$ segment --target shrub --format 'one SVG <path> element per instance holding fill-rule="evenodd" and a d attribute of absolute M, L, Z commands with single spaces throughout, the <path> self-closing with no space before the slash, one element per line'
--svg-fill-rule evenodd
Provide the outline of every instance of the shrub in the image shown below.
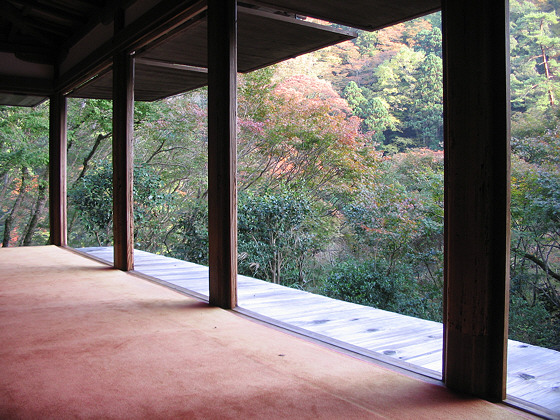
<path fill-rule="evenodd" d="M 361 262 L 355 261 L 341 262 L 335 265 L 326 278 L 320 293 L 333 298 L 426 319 L 441 321 L 441 292 L 430 286 L 418 285 L 415 280 L 409 276 L 410 268 L 405 266 L 398 266 L 388 269 L 388 264 L 384 261 L 374 261 L 370 260 Z"/>

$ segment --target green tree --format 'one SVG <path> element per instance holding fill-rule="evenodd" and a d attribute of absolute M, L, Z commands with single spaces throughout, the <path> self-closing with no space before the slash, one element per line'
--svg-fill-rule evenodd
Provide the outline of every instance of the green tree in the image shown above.
<path fill-rule="evenodd" d="M 182 211 L 165 236 L 165 244 L 167 252 L 174 257 L 179 259 L 204 265 L 208 265 L 208 249 L 209 245 L 208 236 L 208 200 L 195 198 L 187 202 L 183 202 L 181 207 Z"/>
<path fill-rule="evenodd" d="M 413 133 L 416 145 L 434 150 L 443 150 L 443 72 L 442 59 L 433 53 L 427 55 L 418 68 L 417 84 L 414 92 L 412 92 L 412 102 L 409 108 L 409 114 L 407 126 Z"/>
<path fill-rule="evenodd" d="M 555 31 L 558 20 L 555 10 L 543 10 L 538 3 L 514 0 L 511 4 L 511 50 L 512 58 L 511 62 L 512 70 L 511 82 L 512 108 L 514 112 L 543 112 L 548 107 L 556 106 L 558 94 L 560 86 L 556 77 L 558 69 L 558 57 L 560 53 L 560 39 Z M 517 119 L 523 115 L 514 115 Z"/>
<path fill-rule="evenodd" d="M 325 247 L 333 233 L 332 220 L 325 216 L 320 204 L 314 202 L 305 194 L 284 188 L 277 192 L 244 193 L 240 196 L 238 214 L 239 272 L 276 283 L 304 285 L 308 280 L 306 269 L 314 255 Z"/>
<path fill-rule="evenodd" d="M 350 81 L 346 86 L 343 91 L 344 97 L 355 114 L 362 118 L 361 111 L 361 107 L 367 100 L 363 94 L 362 91 L 355 81 Z"/>
<path fill-rule="evenodd" d="M 110 164 L 100 162 L 78 181 L 69 192 L 69 198 L 77 210 L 86 233 L 94 237 L 99 246 L 112 245 L 112 168 Z M 141 167 L 135 167 L 134 174 L 134 185 L 133 189 L 134 205 L 135 242 L 141 246 L 145 239 L 146 220 L 150 219 L 157 223 L 157 212 L 164 198 L 160 195 L 161 182 L 155 173 L 147 168 Z M 83 237 L 75 240 L 84 241 Z"/>
<path fill-rule="evenodd" d="M 426 55 L 433 54 L 437 57 L 442 58 L 442 34 L 441 30 L 439 26 L 432 26 L 431 30 L 423 30 L 418 33 L 415 38 L 415 42 L 414 51 L 423 51 Z"/>
<path fill-rule="evenodd" d="M 396 131 L 399 122 L 390 112 L 390 105 L 382 98 L 376 95 L 367 88 L 360 89 L 354 81 L 351 81 L 344 90 L 344 95 L 355 115 L 362 119 L 362 126 L 363 130 L 371 132 L 373 140 L 382 144 L 386 141 L 384 133 L 387 131 Z"/>
<path fill-rule="evenodd" d="M 207 226 L 207 192 L 208 188 L 207 171 L 207 97 L 205 88 L 190 93 L 177 96 L 153 103 L 144 104 L 145 108 L 137 118 L 144 118 L 135 131 L 135 165 L 150 169 L 161 181 L 158 191 L 163 200 L 157 211 L 157 218 L 148 217 L 142 221 L 143 241 L 137 244 L 147 251 L 167 254 L 179 258 L 185 258 L 190 261 L 203 263 L 207 261 Z"/>
<path fill-rule="evenodd" d="M 404 46 L 392 59 L 381 64 L 376 71 L 379 94 L 385 98 L 390 106 L 390 110 L 400 123 L 397 127 L 402 133 L 401 137 L 411 139 L 407 142 L 400 141 L 405 147 L 428 147 L 434 150 L 441 150 L 443 143 L 443 81 L 442 60 L 436 55 L 431 53 L 427 55 L 421 51 L 416 51 Z M 399 147 L 399 151 L 403 151 L 403 147 Z M 388 142 L 392 140 L 391 135 Z"/>
<path fill-rule="evenodd" d="M 511 297 L 512 301 L 510 333 L 513 338 L 553 348 L 559 348 L 560 344 L 558 334 L 554 338 L 539 326 L 556 324 L 556 331 L 560 325 L 560 267 L 558 263 L 560 256 L 560 170 L 560 144 L 558 130 L 548 130 L 542 134 L 530 137 L 513 137 L 512 142 L 511 216 L 512 228 Z M 547 323 L 542 322 L 543 310 L 548 314 Z"/>
<path fill-rule="evenodd" d="M 381 163 L 375 178 L 365 181 L 356 200 L 343 209 L 348 225 L 346 240 L 354 257 L 384 262 L 388 276 L 391 270 L 401 265 L 409 266 L 409 279 L 420 284 L 431 284 L 440 289 L 443 285 L 443 153 L 423 149 L 395 155 Z"/>
<path fill-rule="evenodd" d="M 2 246 L 21 245 L 28 245 L 35 243 L 34 239 L 42 244 L 46 243 L 48 232 L 45 225 L 48 176 L 48 119 L 47 108 L 44 104 L 34 108 L 0 107 L 0 230 L 2 237 Z"/>
<path fill-rule="evenodd" d="M 379 36 L 377 32 L 360 31 L 355 41 L 355 45 L 359 48 L 360 54 L 370 56 L 374 56 L 378 52 L 377 49 L 379 41 Z"/>

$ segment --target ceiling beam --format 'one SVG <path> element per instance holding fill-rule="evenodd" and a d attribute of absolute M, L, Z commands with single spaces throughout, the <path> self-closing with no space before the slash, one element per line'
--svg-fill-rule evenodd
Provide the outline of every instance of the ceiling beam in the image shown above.
<path fill-rule="evenodd" d="M 81 16 L 76 13 L 72 13 L 65 9 L 58 8 L 46 5 L 35 0 L 11 0 L 11 3 L 20 5 L 23 8 L 30 9 L 50 19 L 55 20 L 68 27 L 71 27 L 81 23 L 86 23 L 85 21 L 81 21 Z"/>
<path fill-rule="evenodd" d="M 0 0 L 0 7 L 5 19 L 11 22 L 13 26 L 18 28 L 22 33 L 31 35 L 43 44 L 52 47 L 56 47 L 56 42 L 49 37 L 42 31 L 35 28 L 36 25 L 31 24 L 22 12 L 22 11 L 12 5 L 12 4 L 5 0 Z"/>
<path fill-rule="evenodd" d="M 100 69 L 107 66 L 111 61 L 114 54 L 125 49 L 130 51 L 140 48 L 181 25 L 205 11 L 207 7 L 205 0 L 199 0 L 194 3 L 187 0 L 164 0 L 115 35 L 113 39 L 93 50 L 89 55 L 63 74 L 56 84 L 58 89 L 67 91 L 79 84 L 94 76 Z"/>
<path fill-rule="evenodd" d="M 0 52 L 16 53 L 37 54 L 44 54 L 56 55 L 57 51 L 55 48 L 35 45 L 35 44 L 20 43 L 16 43 L 4 41 L 0 41 Z"/>
<path fill-rule="evenodd" d="M 168 62 L 155 60 L 151 59 L 142 58 L 138 58 L 135 60 L 136 64 L 141 64 L 154 67 L 167 68 L 171 69 L 182 70 L 190 72 L 203 73 L 208 73 L 208 69 L 204 67 L 193 66 Z"/>
<path fill-rule="evenodd" d="M 326 1 L 276 0 L 243 0 L 243 2 L 264 8 L 281 11 L 303 16 L 307 16 L 347 26 L 370 31 L 377 30 L 439 11 L 441 7 L 441 0 L 394 0 L 390 1 L 364 0 L 348 2 L 336 1 Z"/>
<path fill-rule="evenodd" d="M 339 33 L 343 33 L 349 36 L 357 37 L 357 31 L 351 30 L 335 29 L 324 24 L 313 22 L 299 18 L 296 16 L 288 16 L 281 14 L 273 13 L 269 11 L 261 10 L 248 7 L 239 6 L 238 9 L 239 14 L 253 15 L 273 20 L 289 23 L 294 25 L 298 25 Z"/>
<path fill-rule="evenodd" d="M 0 79 L 0 92 L 39 96 L 47 96 L 53 93 L 53 85 L 52 80 L 17 76 L 2 75 Z"/>

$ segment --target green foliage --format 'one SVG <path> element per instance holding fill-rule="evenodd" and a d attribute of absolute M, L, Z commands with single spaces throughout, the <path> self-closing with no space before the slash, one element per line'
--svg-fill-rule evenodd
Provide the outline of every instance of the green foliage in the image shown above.
<path fill-rule="evenodd" d="M 270 66 L 244 75 L 240 78 L 238 85 L 239 102 L 238 107 L 238 112 L 241 118 L 248 117 L 257 122 L 262 122 L 267 119 L 270 111 L 270 107 L 271 95 L 275 85 L 272 80 L 274 73 L 274 66 Z"/>
<path fill-rule="evenodd" d="M 69 198 L 81 216 L 80 220 L 86 232 L 95 237 L 100 246 L 110 245 L 112 241 L 112 166 L 106 162 L 97 164 L 95 168 L 79 180 L 69 192 Z M 162 182 L 151 170 L 141 167 L 136 167 L 134 171 L 134 186 L 133 190 L 134 208 L 135 240 L 141 244 L 146 223 L 151 220 L 157 223 L 156 215 L 159 207 L 164 199 L 163 195 L 159 191 Z"/>
<path fill-rule="evenodd" d="M 321 292 L 330 297 L 403 314 L 441 322 L 442 306 L 441 291 L 433 287 L 419 287 L 410 277 L 407 265 L 389 266 L 385 260 L 380 260 L 362 262 L 350 261 L 341 262 L 335 265 L 325 280 Z"/>
<path fill-rule="evenodd" d="M 374 140 L 378 142 L 381 148 L 389 152 L 401 152 L 412 147 L 425 147 L 435 150 L 441 150 L 443 146 L 443 77 L 440 41 L 441 43 L 441 33 L 438 27 L 429 31 L 423 30 L 417 35 L 418 41 L 414 49 L 404 46 L 391 58 L 380 64 L 375 70 L 375 84 L 360 87 L 352 80 L 344 90 L 344 95 L 355 115 L 361 118 L 363 130 L 371 132 Z M 439 50 L 435 48 L 439 44 Z"/>
<path fill-rule="evenodd" d="M 13 168 L 18 168 L 25 167 L 32 171 L 36 168 L 43 168 L 48 162 L 48 120 L 45 105 L 34 108 L 20 108 L 0 107 L 0 174 L 4 174 L 8 172 Z"/>
<path fill-rule="evenodd" d="M 112 101 L 106 100 L 90 99 L 86 100 L 82 99 L 68 99 L 68 138 L 69 150 L 74 146 L 80 147 L 80 140 L 85 137 L 94 138 L 98 135 L 105 135 L 112 132 Z"/>
<path fill-rule="evenodd" d="M 514 157 L 512 168 L 512 203 L 511 207 L 512 223 L 512 251 L 513 259 L 511 268 L 512 278 L 517 280 L 516 289 L 512 288 L 512 293 L 526 299 L 533 296 L 557 318 L 560 318 L 560 265 L 558 261 L 560 245 L 560 174 L 558 170 L 547 170 L 542 166 L 533 165 Z"/>
<path fill-rule="evenodd" d="M 377 53 L 376 49 L 378 45 L 379 40 L 378 39 L 378 33 L 376 32 L 360 31 L 355 43 L 359 50 L 362 55 L 373 56 Z"/>
<path fill-rule="evenodd" d="M 185 210 L 180 216 L 170 232 L 166 237 L 166 242 L 170 254 L 179 259 L 204 265 L 208 265 L 208 204 L 206 200 L 202 199 L 195 199 L 183 206 Z"/>
<path fill-rule="evenodd" d="M 427 55 L 422 51 L 415 51 L 410 48 L 404 47 L 390 60 L 381 64 L 375 72 L 378 78 L 376 88 L 387 101 L 394 116 L 400 123 L 397 127 L 405 137 L 413 139 L 412 144 L 418 147 L 427 147 L 433 150 L 441 150 L 443 143 L 443 96 L 442 73 L 442 59 L 433 53 Z M 398 94 L 400 92 L 408 92 L 408 95 Z"/>
<path fill-rule="evenodd" d="M 404 264 L 409 268 L 410 279 L 421 279 L 418 284 L 429 283 L 443 287 L 443 153 L 424 150 L 395 155 L 392 159 L 384 161 L 379 170 L 378 177 L 370 183 L 361 186 L 360 193 L 355 200 L 343 209 L 348 228 L 348 243 L 353 254 L 357 256 L 371 255 L 383 260 L 391 267 L 397 267 Z"/>
<path fill-rule="evenodd" d="M 418 33 L 415 38 L 416 44 L 413 48 L 417 51 L 423 51 L 427 56 L 433 54 L 438 57 L 442 59 L 442 34 L 440 26 L 432 26 L 431 30 L 423 30 Z"/>
<path fill-rule="evenodd" d="M 48 234 L 44 209 L 48 179 L 48 121 L 47 108 L 44 104 L 33 108 L 18 108 L 0 107 L 0 234 L 3 246 L 33 243 L 33 238 L 41 244 L 45 243 Z"/>
<path fill-rule="evenodd" d="M 239 272 L 276 283 L 302 285 L 308 281 L 306 274 L 307 264 L 312 257 L 323 248 L 331 233 L 328 220 L 324 220 L 320 204 L 315 203 L 303 193 L 283 188 L 276 192 L 247 193 L 240 197 L 238 211 Z"/>
<path fill-rule="evenodd" d="M 385 131 L 396 131 L 399 120 L 392 115 L 389 110 L 390 106 L 384 99 L 378 96 L 373 96 L 370 91 L 360 89 L 355 82 L 351 81 L 344 90 L 344 94 L 355 115 L 359 117 L 363 120 L 362 125 L 364 129 L 372 132 L 372 139 L 381 144 L 385 143 Z M 364 91 L 368 97 L 364 96 Z"/>
<path fill-rule="evenodd" d="M 92 171 L 81 180 L 74 188 L 69 191 L 69 199 L 76 207 L 78 211 L 82 216 L 81 221 L 86 231 L 95 236 L 99 245 L 111 245 L 112 239 L 112 171 L 110 166 L 103 166 L 99 165 L 96 169 Z"/>
<path fill-rule="evenodd" d="M 363 103 L 367 101 L 360 88 L 355 81 L 350 81 L 344 89 L 344 97 L 356 115 L 360 116 L 360 107 Z"/>
<path fill-rule="evenodd" d="M 560 324 L 559 320 L 551 317 L 549 312 L 541 301 L 536 301 L 533 305 L 522 297 L 515 295 L 511 297 L 509 317 L 509 338 L 526 343 L 547 347 L 560 351 Z"/>
<path fill-rule="evenodd" d="M 524 117 L 536 114 L 542 116 L 548 108 L 555 107 L 560 89 L 560 85 L 556 76 L 559 68 L 558 57 L 560 53 L 560 38 L 557 33 L 558 18 L 555 11 L 543 10 L 542 5 L 533 2 L 513 0 L 511 4 L 511 51 L 512 55 L 511 64 L 512 69 L 511 84 L 512 109 L 514 122 L 521 120 L 519 125 L 523 126 Z"/>

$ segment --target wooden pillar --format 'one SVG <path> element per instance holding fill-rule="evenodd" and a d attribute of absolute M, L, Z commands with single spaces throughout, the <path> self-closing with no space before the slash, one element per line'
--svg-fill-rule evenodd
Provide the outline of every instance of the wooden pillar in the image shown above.
<path fill-rule="evenodd" d="M 209 190 L 208 194 L 209 214 L 209 295 L 210 304 L 224 308 L 234 308 L 237 304 L 237 219 L 236 166 L 236 110 L 237 104 L 236 91 L 237 53 L 236 0 L 208 0 L 208 164 Z"/>
<path fill-rule="evenodd" d="M 112 153 L 113 163 L 113 209 L 114 263 L 115 268 L 126 271 L 133 269 L 133 173 L 133 124 L 134 102 L 134 63 L 130 54 L 123 52 L 115 55 L 113 63 L 113 149 Z"/>
<path fill-rule="evenodd" d="M 65 95 L 58 93 L 50 96 L 49 123 L 49 213 L 50 235 L 49 243 L 54 245 L 63 246 L 67 246 L 67 151 L 67 104 Z"/>
<path fill-rule="evenodd" d="M 508 1 L 473 0 L 469 1 L 443 0 L 442 5 L 444 60 L 445 170 L 445 240 L 444 381 L 451 388 L 492 400 L 505 399 L 509 286 L 509 218 L 510 180 L 509 145 L 510 140 L 509 67 L 509 28 Z"/>

